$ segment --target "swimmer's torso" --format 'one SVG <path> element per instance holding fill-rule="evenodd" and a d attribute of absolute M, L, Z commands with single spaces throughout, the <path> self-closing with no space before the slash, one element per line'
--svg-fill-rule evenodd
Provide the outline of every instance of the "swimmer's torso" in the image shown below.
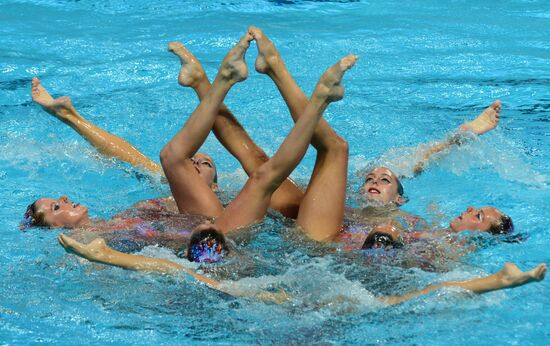
<path fill-rule="evenodd" d="M 156 245 L 168 248 L 177 252 L 186 246 L 192 232 L 197 226 L 210 220 L 200 215 L 179 214 L 172 200 L 165 198 L 158 198 L 139 202 L 130 209 L 116 215 L 111 220 L 95 222 L 89 227 L 72 231 L 72 235 L 81 241 L 90 241 L 98 236 L 104 238 L 110 246 L 120 251 L 127 252 L 137 251 L 145 246 Z"/>
<path fill-rule="evenodd" d="M 400 210 L 395 207 L 367 207 L 360 209 L 347 209 L 344 217 L 344 221 L 342 231 L 336 236 L 335 241 L 340 244 L 343 250 L 356 250 L 361 248 L 370 231 L 377 225 L 386 223 L 390 221 L 399 223 L 408 233 L 421 228 L 425 227 L 425 221 L 418 217 Z"/>

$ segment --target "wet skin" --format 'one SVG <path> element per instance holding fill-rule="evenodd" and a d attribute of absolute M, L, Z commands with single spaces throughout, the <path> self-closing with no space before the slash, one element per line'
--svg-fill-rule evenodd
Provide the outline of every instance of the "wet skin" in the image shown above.
<path fill-rule="evenodd" d="M 213 159 L 209 155 L 202 153 L 196 153 L 191 159 L 196 170 L 199 175 L 207 185 L 212 187 L 214 190 L 215 184 L 214 179 L 216 175 L 216 170 Z"/>
<path fill-rule="evenodd" d="M 366 177 L 364 185 L 362 187 L 362 191 L 368 200 L 381 202 L 382 204 L 394 203 L 398 205 L 402 205 L 404 201 L 402 196 L 399 195 L 398 190 L 398 182 L 396 176 L 390 169 L 383 167 L 377 167 L 369 172 Z"/>
<path fill-rule="evenodd" d="M 42 213 L 44 216 L 44 220 L 46 224 L 52 227 L 62 227 L 71 228 L 84 225 L 89 223 L 88 214 L 88 208 L 84 206 L 69 200 L 65 195 L 57 199 L 41 198 L 35 202 L 35 206 L 37 213 Z"/>
<path fill-rule="evenodd" d="M 465 212 L 453 220 L 450 224 L 450 229 L 455 232 L 466 231 L 464 230 L 479 231 L 488 231 L 491 226 L 500 222 L 500 218 L 504 215 L 494 207 L 484 207 L 477 209 L 472 207 L 468 207 Z"/>

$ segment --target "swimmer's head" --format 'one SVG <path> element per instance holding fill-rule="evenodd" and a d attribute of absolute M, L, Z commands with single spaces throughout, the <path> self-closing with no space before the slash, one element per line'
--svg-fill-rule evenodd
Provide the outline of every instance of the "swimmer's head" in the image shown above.
<path fill-rule="evenodd" d="M 403 187 L 397 176 L 389 169 L 385 167 L 375 167 L 374 169 L 370 170 L 366 176 L 365 181 L 361 189 L 362 193 L 366 197 L 367 201 L 375 201 L 384 204 L 394 204 L 401 207 L 407 200 L 405 196 Z"/>
<path fill-rule="evenodd" d="M 24 219 L 22 223 L 22 227 L 30 227 L 34 226 L 43 227 L 51 227 L 55 228 L 60 227 L 69 228 L 73 228 L 84 225 L 89 223 L 88 210 L 85 206 L 70 201 L 65 195 L 57 199 L 45 198 L 40 198 L 28 206 L 26 210 Z"/>
<path fill-rule="evenodd" d="M 215 167 L 214 161 L 208 154 L 198 152 L 190 159 L 202 180 L 210 186 L 216 192 L 218 188 L 217 183 L 218 179 L 216 165 Z"/>
<path fill-rule="evenodd" d="M 468 207 L 465 212 L 464 212 L 450 223 L 451 231 L 458 232 L 467 230 L 474 231 L 488 232 L 492 234 L 508 234 L 513 232 L 514 227 L 511 218 L 495 208 L 486 206 L 478 209 L 472 207 Z"/>
<path fill-rule="evenodd" d="M 209 263 L 214 263 L 222 261 L 229 252 L 225 237 L 213 224 L 204 224 L 197 227 L 193 233 L 189 242 L 187 253 L 187 259 L 192 262 Z"/>
<path fill-rule="evenodd" d="M 502 214 L 499 221 L 493 224 L 492 225 L 488 230 L 488 232 L 494 235 L 498 235 L 509 234 L 513 233 L 514 229 L 514 225 L 511 217 L 505 214 Z"/>
<path fill-rule="evenodd" d="M 362 249 L 378 249 L 382 248 L 387 249 L 398 248 L 402 247 L 404 243 L 401 235 L 402 231 L 398 226 L 391 223 L 384 223 L 376 226 L 368 235 L 362 246 Z"/>

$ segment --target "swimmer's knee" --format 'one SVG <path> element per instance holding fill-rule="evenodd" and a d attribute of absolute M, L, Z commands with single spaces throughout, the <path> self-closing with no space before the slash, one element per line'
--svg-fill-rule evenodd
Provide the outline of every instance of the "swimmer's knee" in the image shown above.
<path fill-rule="evenodd" d="M 329 153 L 333 153 L 339 156 L 340 157 L 348 157 L 349 153 L 349 145 L 347 141 L 341 137 L 337 135 L 329 137 L 326 142 L 327 146 L 327 150 Z"/>
<path fill-rule="evenodd" d="M 250 183 L 258 187 L 262 187 L 266 188 L 274 184 L 273 179 L 274 174 L 273 173 L 276 168 L 272 166 L 272 162 L 268 161 L 260 166 L 250 175 L 249 179 L 249 183 Z"/>

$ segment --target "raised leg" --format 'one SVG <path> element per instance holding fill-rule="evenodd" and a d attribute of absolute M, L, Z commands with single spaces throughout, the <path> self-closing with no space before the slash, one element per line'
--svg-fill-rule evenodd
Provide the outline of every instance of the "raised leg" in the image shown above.
<path fill-rule="evenodd" d="M 498 125 L 500 118 L 501 104 L 501 100 L 496 100 L 474 119 L 460 126 L 457 133 L 451 136 L 442 142 L 431 145 L 423 155 L 422 159 L 415 165 L 413 172 L 414 175 L 419 175 L 424 171 L 424 167 L 431 161 L 434 155 L 443 151 L 455 145 L 459 145 L 465 139 L 464 132 L 468 131 L 478 135 L 480 135 L 492 130 Z"/>
<path fill-rule="evenodd" d="M 340 231 L 344 212 L 348 162 L 348 143 L 337 135 L 325 119 L 321 119 L 316 128 L 311 142 L 317 151 L 315 166 L 305 195 L 301 203 L 297 221 L 311 239 L 321 241 L 330 241 Z M 274 82 L 285 100 L 294 121 L 298 121 L 308 102 L 307 97 L 297 84 L 286 67 L 275 46 L 260 29 L 251 26 L 249 30 L 257 43 L 258 51 L 258 57 L 255 64 L 257 71 L 268 75 Z"/>
<path fill-rule="evenodd" d="M 213 132 L 220 142 L 241 164 L 246 173 L 250 176 L 258 167 L 269 159 L 263 150 L 256 145 L 242 126 L 227 107 L 222 104 L 214 122 L 213 128 Z M 186 87 L 191 87 L 197 94 L 199 100 L 203 100 L 210 90 L 211 85 L 199 61 L 179 42 L 171 42 L 167 49 L 180 58 L 181 64 L 180 73 L 178 79 L 179 84 Z M 270 203 L 270 207 L 281 212 L 284 216 L 294 218 L 297 216 L 299 206 L 304 192 L 288 177 L 275 192 L 272 197 Z"/>
<path fill-rule="evenodd" d="M 484 134 L 485 133 L 496 128 L 500 119 L 501 104 L 501 100 L 496 100 L 473 120 L 466 123 L 461 126 L 460 129 L 466 131 L 470 131 L 478 135 Z"/>
<path fill-rule="evenodd" d="M 251 36 L 247 33 L 236 46 L 231 49 L 223 61 L 212 87 L 189 118 L 183 127 L 167 145 L 161 150 L 161 162 L 166 176 L 169 182 L 171 190 L 180 211 L 190 213 L 216 217 L 222 212 L 223 208 L 208 184 L 204 182 L 200 176 L 200 172 L 192 163 L 191 159 L 206 139 L 214 123 L 217 114 L 223 102 L 225 96 L 234 84 L 245 79 L 248 73 L 244 59 L 244 55 L 250 44 Z"/>
<path fill-rule="evenodd" d="M 353 55 L 349 55 L 328 69 L 321 77 L 307 106 L 292 130 L 273 157 L 261 166 L 249 179 L 241 192 L 216 221 L 216 225 L 224 232 L 231 231 L 261 219 L 265 214 L 271 195 L 287 177 L 303 158 L 323 112 L 330 103 L 343 98 L 343 89 L 340 83 L 345 72 L 353 66 L 357 58 Z"/>
<path fill-rule="evenodd" d="M 41 84 L 38 78 L 32 78 L 32 97 L 33 101 L 40 105 L 43 109 L 71 127 L 85 139 L 95 147 L 101 153 L 129 163 L 133 165 L 147 170 L 153 173 L 162 173 L 161 166 L 150 159 L 129 143 L 119 137 L 112 134 L 94 125 L 81 116 L 76 110 L 67 96 L 54 99 Z"/>

